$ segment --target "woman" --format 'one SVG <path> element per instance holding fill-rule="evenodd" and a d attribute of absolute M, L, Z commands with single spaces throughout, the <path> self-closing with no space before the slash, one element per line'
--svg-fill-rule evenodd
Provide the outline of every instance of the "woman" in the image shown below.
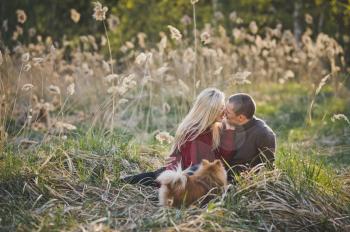
<path fill-rule="evenodd" d="M 207 88 L 200 93 L 189 113 L 188 113 L 180 124 L 176 132 L 174 143 L 171 150 L 171 154 L 165 167 L 159 169 L 153 172 L 142 173 L 134 176 L 129 176 L 123 179 L 125 182 L 133 184 L 136 183 L 153 186 L 157 186 L 156 179 L 160 173 L 167 169 L 175 169 L 179 164 L 184 169 L 200 163 L 204 159 L 211 161 L 217 158 L 227 157 L 231 156 L 232 148 L 231 140 L 226 137 L 225 142 L 225 146 L 220 146 L 220 139 L 223 135 L 232 137 L 232 133 L 227 133 L 222 123 L 224 117 L 225 99 L 224 93 L 215 88 Z"/>

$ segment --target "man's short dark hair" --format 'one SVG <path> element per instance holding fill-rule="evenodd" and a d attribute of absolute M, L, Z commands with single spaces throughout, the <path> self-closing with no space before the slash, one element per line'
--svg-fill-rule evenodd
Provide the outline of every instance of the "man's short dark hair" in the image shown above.
<path fill-rule="evenodd" d="M 236 115 L 240 115 L 240 114 L 244 115 L 247 119 L 251 119 L 254 115 L 255 114 L 256 106 L 255 102 L 251 96 L 247 94 L 243 93 L 240 93 L 230 96 L 228 100 L 230 102 L 229 103 L 234 105 L 234 111 Z"/>

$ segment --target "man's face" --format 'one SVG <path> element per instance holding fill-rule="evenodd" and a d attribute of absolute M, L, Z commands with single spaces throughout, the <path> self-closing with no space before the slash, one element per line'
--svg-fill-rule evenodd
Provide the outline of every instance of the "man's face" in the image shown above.
<path fill-rule="evenodd" d="M 233 126 L 236 125 L 241 125 L 245 123 L 247 119 L 246 118 L 244 115 L 240 114 L 241 115 L 236 115 L 235 111 L 234 104 L 228 103 L 227 101 L 226 105 L 225 110 L 226 119 L 229 124 Z"/>

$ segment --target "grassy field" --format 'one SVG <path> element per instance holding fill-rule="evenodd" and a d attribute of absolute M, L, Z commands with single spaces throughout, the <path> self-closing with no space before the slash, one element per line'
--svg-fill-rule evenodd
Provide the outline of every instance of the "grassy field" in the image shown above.
<path fill-rule="evenodd" d="M 202 36 L 197 35 L 194 46 L 191 38 L 179 38 L 174 29 L 162 34 L 159 43 L 152 47 L 140 48 L 130 42 L 122 46 L 117 62 L 100 39 L 89 35 L 56 44 L 48 38 L 1 53 L 0 72 L 0 231 L 345 231 L 350 230 L 350 110 L 349 69 L 344 62 L 342 49 L 335 40 L 323 34 L 311 38 L 310 29 L 303 34 L 301 45 L 297 44 L 290 31 L 284 31 L 279 27 L 258 29 L 265 32 L 262 36 L 248 28 L 235 28 L 232 36 L 221 27 L 201 29 L 201 33 L 210 30 L 210 41 L 200 41 Z M 257 103 L 257 116 L 263 118 L 277 134 L 276 169 L 269 170 L 259 167 L 237 178 L 238 182 L 203 208 L 196 205 L 187 209 L 160 208 L 156 203 L 157 189 L 120 183 L 120 177 L 158 168 L 163 165 L 172 144 L 156 140 L 156 135 L 161 132 L 173 135 L 179 122 L 188 111 L 196 94 L 201 90 L 211 86 L 219 88 L 228 95 L 239 92 L 247 92 L 255 98 Z"/>
<path fill-rule="evenodd" d="M 259 104 L 257 115 L 265 119 L 275 130 L 278 136 L 276 171 L 263 171 L 258 174 L 249 173 L 239 178 L 238 184 L 230 187 L 228 192 L 214 200 L 205 208 L 195 207 L 180 210 L 160 208 L 154 199 L 157 195 L 156 189 L 119 183 L 119 176 L 161 167 L 170 145 L 162 145 L 151 136 L 143 143 L 129 132 L 124 129 L 114 129 L 112 133 L 108 130 L 91 128 L 85 123 L 79 124 L 77 130 L 68 133 L 64 136 L 48 136 L 42 144 L 29 144 L 13 140 L 5 146 L 0 158 L 1 202 L 1 225 L 3 230 L 14 230 L 25 231 L 29 230 L 50 231 L 71 230 L 75 231 L 144 230 L 226 230 L 249 231 L 262 230 L 321 231 L 346 230 L 350 223 L 350 196 L 348 192 L 350 188 L 349 163 L 349 126 L 345 120 L 332 121 L 323 115 L 333 115 L 329 110 L 322 110 L 333 104 L 334 112 L 345 112 L 350 99 L 339 100 L 333 96 L 332 89 L 325 89 L 317 100 L 315 115 L 311 125 L 305 122 L 308 101 L 305 90 L 296 83 L 282 86 L 272 84 L 258 87 L 261 91 L 257 93 L 250 89 L 245 90 L 255 94 Z M 40 132 L 25 132 L 25 136 L 34 141 L 43 141 L 44 137 Z M 272 96 L 267 100 L 261 101 L 262 96 Z"/>

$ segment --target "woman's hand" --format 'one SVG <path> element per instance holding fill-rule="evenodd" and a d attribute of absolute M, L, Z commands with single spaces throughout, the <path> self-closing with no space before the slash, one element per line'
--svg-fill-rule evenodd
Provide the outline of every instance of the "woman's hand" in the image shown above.
<path fill-rule="evenodd" d="M 173 163 L 176 159 L 176 157 L 171 157 L 171 156 L 167 158 L 166 157 L 165 164 L 167 166 Z"/>
<path fill-rule="evenodd" d="M 225 117 L 222 122 L 224 125 L 225 123 L 225 128 L 229 130 L 235 130 L 235 127 L 229 124 L 227 121 L 226 117 Z"/>

